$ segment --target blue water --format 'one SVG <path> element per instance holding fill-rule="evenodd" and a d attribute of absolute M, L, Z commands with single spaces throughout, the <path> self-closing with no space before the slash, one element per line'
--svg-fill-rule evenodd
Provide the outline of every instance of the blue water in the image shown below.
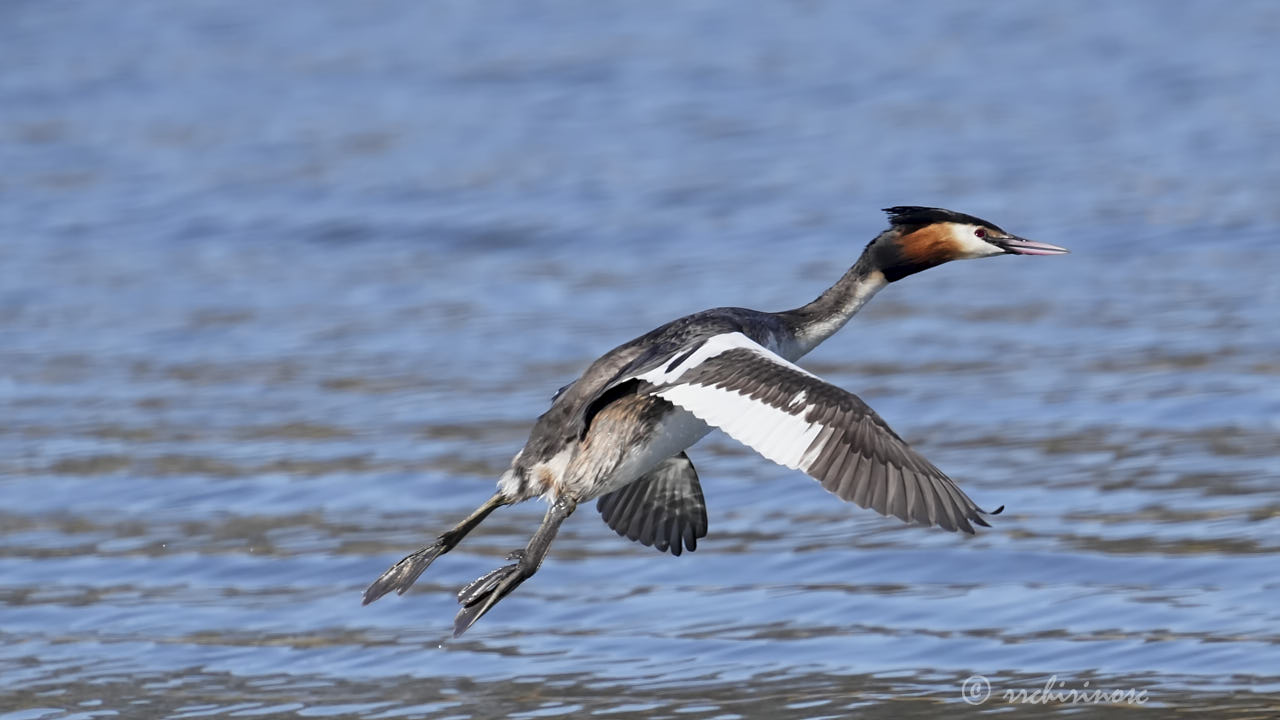
<path fill-rule="evenodd" d="M 978 709 L 1022 718 L 1082 712 L 1079 704 L 1012 702 L 1006 690 L 1143 690 L 1147 701 L 1090 708 L 1087 716 L 1263 717 L 1280 713 L 1280 324 L 1280 62 L 1280 6 L 1270 2 L 986 3 L 803 2 L 749 6 L 724 0 L 692 4 L 496 3 L 6 3 L 0 7 L 0 544 L 0 718 L 187 717 L 935 717 L 969 711 L 961 684 L 981 674 L 993 692 Z M 360 591 L 390 564 L 479 505 L 551 396 L 600 353 L 675 316 L 720 304 L 779 309 L 811 300 L 885 224 L 877 208 L 899 204 L 942 205 L 988 218 L 1021 235 L 1072 247 L 1072 256 L 957 263 L 896 284 L 804 364 L 862 397 L 984 506 L 1009 508 L 976 538 L 905 526 L 847 504 L 715 433 L 690 451 L 707 490 L 711 532 L 694 553 L 675 559 L 615 537 L 588 506 L 568 521 L 541 571 L 458 641 L 448 640 L 456 590 L 524 543 L 542 514 L 535 504 L 501 511 L 406 594 L 361 608 Z"/>

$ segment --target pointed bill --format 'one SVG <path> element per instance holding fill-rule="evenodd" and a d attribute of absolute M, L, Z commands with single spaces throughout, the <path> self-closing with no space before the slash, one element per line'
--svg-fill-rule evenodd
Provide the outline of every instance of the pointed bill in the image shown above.
<path fill-rule="evenodd" d="M 1008 254 L 1030 255 L 1052 255 L 1069 254 L 1069 249 L 1047 243 L 1030 240 L 1015 236 L 993 240 L 993 243 L 1000 247 Z"/>

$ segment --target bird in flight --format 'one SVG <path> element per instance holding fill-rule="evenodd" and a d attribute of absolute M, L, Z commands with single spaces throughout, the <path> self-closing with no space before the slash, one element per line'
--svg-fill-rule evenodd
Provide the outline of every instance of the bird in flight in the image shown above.
<path fill-rule="evenodd" d="M 946 475 L 908 445 L 859 397 L 804 370 L 794 363 L 841 328 L 868 301 L 889 283 L 949 261 L 1007 255 L 1055 255 L 1069 252 L 1065 248 L 1020 238 L 978 217 L 939 208 L 902 206 L 887 208 L 890 226 L 873 239 L 845 274 L 814 301 L 791 311 L 767 312 L 732 307 L 707 310 L 676 319 L 606 353 L 553 397 L 551 407 L 535 421 L 528 441 L 499 479 L 497 491 L 471 514 L 428 545 L 400 560 L 367 588 L 362 599 L 367 605 L 393 590 L 403 594 L 436 558 L 452 549 L 497 508 L 540 497 L 550 503 L 543 521 L 526 546 L 507 556 L 513 562 L 486 574 L 461 589 L 453 636 L 459 636 L 538 570 L 562 522 L 581 504 L 595 499 L 603 520 L 620 535 L 677 556 L 707 534 L 707 514 L 697 474 L 685 451 L 715 427 L 775 463 L 807 473 L 840 498 L 907 522 L 973 533 L 974 525 L 988 526 L 982 510 Z"/>

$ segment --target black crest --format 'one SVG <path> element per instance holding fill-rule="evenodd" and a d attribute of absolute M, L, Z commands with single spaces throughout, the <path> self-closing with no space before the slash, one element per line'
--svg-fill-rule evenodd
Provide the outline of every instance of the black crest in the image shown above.
<path fill-rule="evenodd" d="M 894 227 L 921 227 L 936 223 L 947 222 L 977 225 L 996 230 L 1003 233 L 1004 231 L 993 223 L 970 215 L 940 208 L 913 206 L 896 206 L 882 209 L 889 215 L 890 224 Z"/>

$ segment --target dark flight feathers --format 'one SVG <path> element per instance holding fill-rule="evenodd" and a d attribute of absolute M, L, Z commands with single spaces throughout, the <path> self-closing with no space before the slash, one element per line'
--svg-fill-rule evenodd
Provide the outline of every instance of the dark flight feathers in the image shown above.
<path fill-rule="evenodd" d="M 908 445 L 859 397 L 812 375 L 755 343 L 748 347 L 732 348 L 691 367 L 671 385 L 655 387 L 652 391 L 682 407 L 777 462 L 806 472 L 843 500 L 907 521 L 974 533 L 973 524 L 987 526 L 982 510 L 947 476 Z M 764 438 L 756 429 L 763 423 L 776 423 L 778 409 L 792 417 Z M 804 438 L 803 445 L 787 444 L 774 437 Z M 818 423 L 816 435 L 801 432 L 812 423 Z M 693 392 L 679 388 L 701 389 Z"/>
<path fill-rule="evenodd" d="M 697 538 L 705 537 L 708 525 L 705 503 L 695 469 L 685 453 L 681 453 L 664 461 L 638 480 L 598 498 L 597 508 L 605 522 L 620 535 L 678 557 L 684 549 L 695 551 Z"/>

